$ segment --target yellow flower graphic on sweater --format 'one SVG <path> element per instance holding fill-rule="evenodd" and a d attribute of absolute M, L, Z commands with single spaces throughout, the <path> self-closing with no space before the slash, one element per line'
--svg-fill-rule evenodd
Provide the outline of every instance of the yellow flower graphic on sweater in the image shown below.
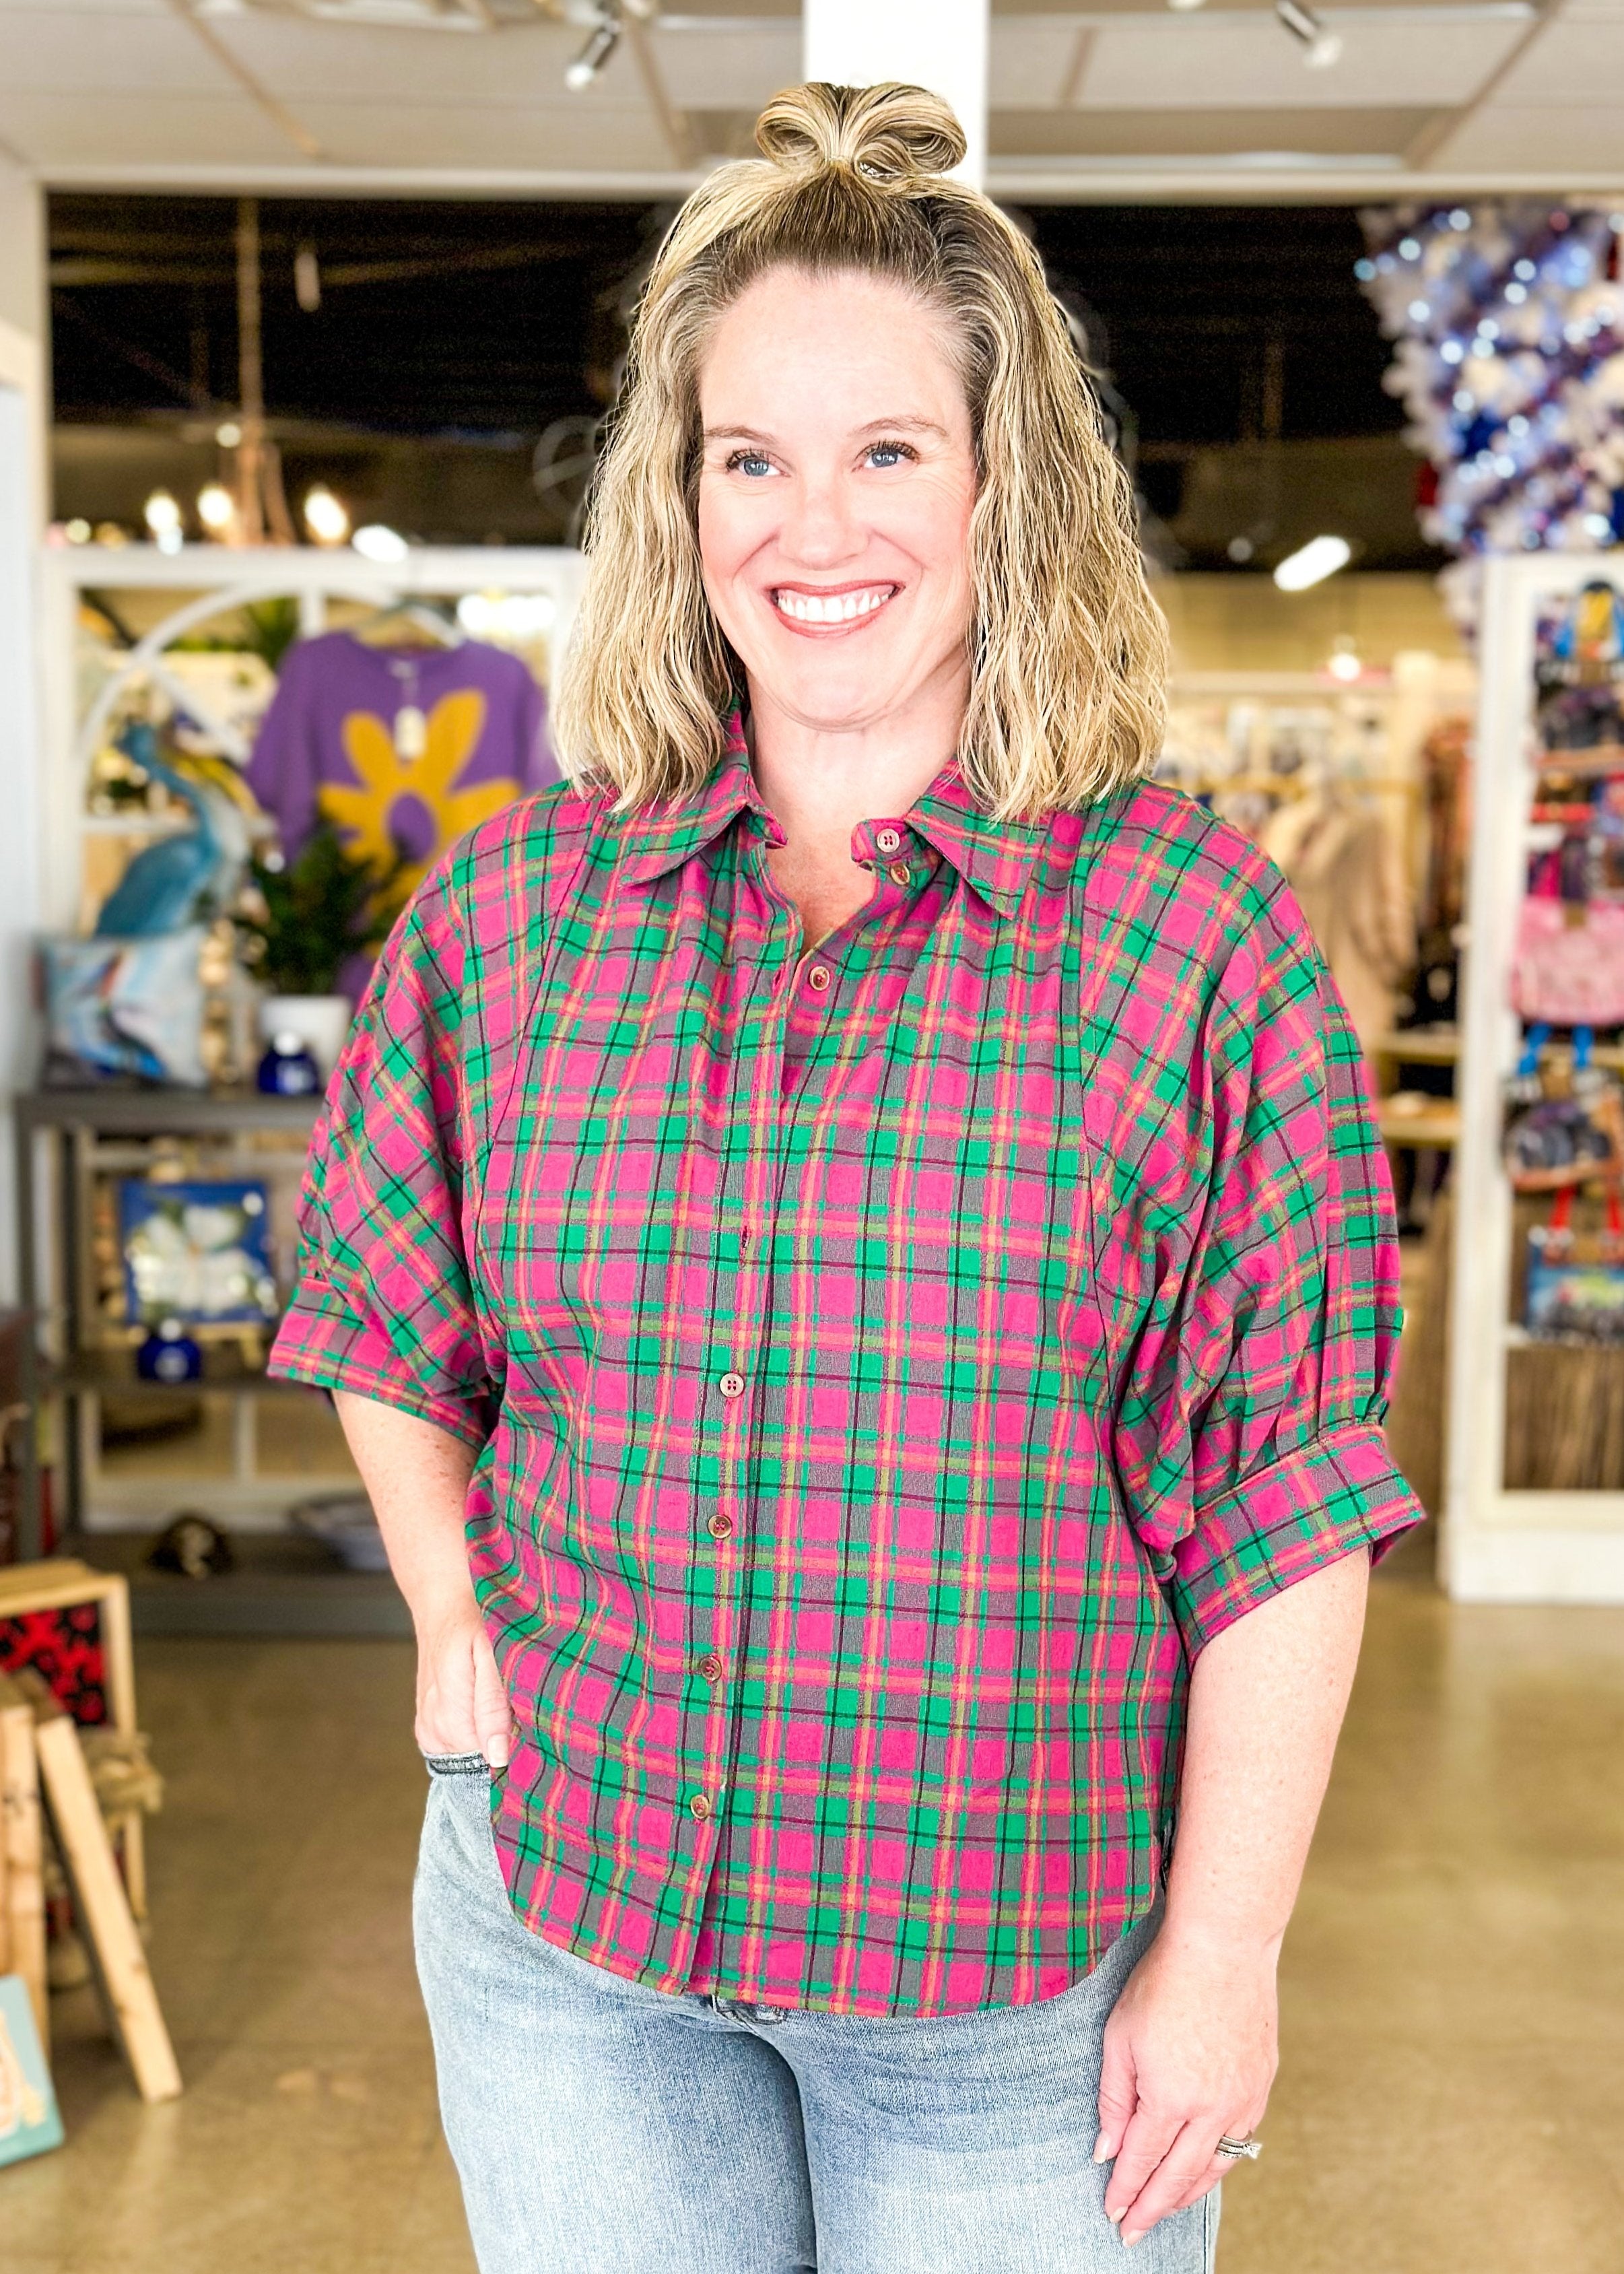
<path fill-rule="evenodd" d="M 463 790 L 456 787 L 479 742 L 486 714 L 485 696 L 477 689 L 463 689 L 443 696 L 427 713 L 423 756 L 403 758 L 384 719 L 365 710 L 346 713 L 342 725 L 342 747 L 362 786 L 325 784 L 318 792 L 319 809 L 343 837 L 350 853 L 387 870 L 397 856 L 391 817 L 400 800 L 412 798 L 431 815 L 436 836 L 426 855 L 402 873 L 396 886 L 402 899 L 445 849 L 470 829 L 522 795 L 520 783 L 505 776 Z"/>

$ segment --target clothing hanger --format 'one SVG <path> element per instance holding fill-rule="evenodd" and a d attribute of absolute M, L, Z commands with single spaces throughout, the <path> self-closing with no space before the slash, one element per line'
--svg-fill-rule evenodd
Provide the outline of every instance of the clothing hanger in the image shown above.
<path fill-rule="evenodd" d="M 427 635 L 431 641 L 449 650 L 462 645 L 466 636 L 456 620 L 426 602 L 403 599 L 378 608 L 346 629 L 362 644 L 381 648 L 388 646 L 388 641 L 366 636 L 390 624 L 408 624 Z"/>

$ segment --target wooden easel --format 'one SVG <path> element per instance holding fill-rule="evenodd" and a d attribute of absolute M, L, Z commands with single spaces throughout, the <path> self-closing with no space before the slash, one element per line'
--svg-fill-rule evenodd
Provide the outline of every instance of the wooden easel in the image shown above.
<path fill-rule="evenodd" d="M 128 1581 L 120 1574 L 102 1571 L 72 1558 L 55 1559 L 0 1568 L 0 1619 L 94 1603 L 98 1608 L 103 1658 L 109 1726 L 132 1737 L 138 1732 Z M 147 1917 L 144 1820 L 139 1810 L 117 1818 L 116 1828 L 130 1905 L 138 1920 Z"/>
<path fill-rule="evenodd" d="M 34 2008 L 42 2045 L 48 2044 L 41 1799 L 69 1880 L 77 1921 L 90 1954 L 109 2018 L 144 2101 L 156 2102 L 178 2097 L 183 2086 L 139 1936 L 74 1723 L 35 1675 L 0 1678 L 0 1791 L 4 1805 L 4 1879 L 0 1887 L 0 1945 L 10 1955 L 7 1969 L 23 1975 Z"/>

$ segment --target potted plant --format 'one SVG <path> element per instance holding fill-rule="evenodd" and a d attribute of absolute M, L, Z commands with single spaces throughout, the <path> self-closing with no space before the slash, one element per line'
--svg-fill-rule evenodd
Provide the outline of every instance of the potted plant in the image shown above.
<path fill-rule="evenodd" d="M 250 863 L 251 911 L 237 917 L 250 968 L 268 990 L 259 1008 L 260 1031 L 267 1042 L 279 1035 L 295 1035 L 316 1060 L 324 1077 L 332 1072 L 352 1018 L 352 1000 L 340 987 L 345 967 L 380 945 L 395 913 L 389 892 L 394 879 L 350 855 L 332 825 L 321 822 L 292 863 L 274 855 L 256 855 Z"/>

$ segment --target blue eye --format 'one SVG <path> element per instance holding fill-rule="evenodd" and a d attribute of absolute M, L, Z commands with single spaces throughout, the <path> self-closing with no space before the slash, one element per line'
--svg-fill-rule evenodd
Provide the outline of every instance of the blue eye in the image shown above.
<path fill-rule="evenodd" d="M 772 471 L 771 462 L 760 451 L 741 450 L 732 454 L 727 461 L 727 470 L 742 471 L 753 479 Z"/>
<path fill-rule="evenodd" d="M 883 470 L 887 470 L 902 462 L 914 458 L 916 455 L 908 446 L 898 441 L 882 441 L 870 447 L 868 456 L 871 463 Z"/>

